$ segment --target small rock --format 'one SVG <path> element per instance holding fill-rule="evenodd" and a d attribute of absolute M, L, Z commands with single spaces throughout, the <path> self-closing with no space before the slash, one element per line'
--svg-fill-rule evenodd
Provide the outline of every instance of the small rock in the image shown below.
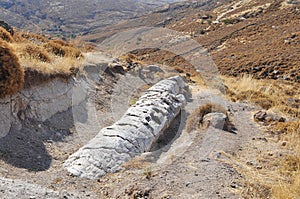
<path fill-rule="evenodd" d="M 205 20 L 209 19 L 209 16 L 205 15 L 204 14 L 201 18 Z"/>
<path fill-rule="evenodd" d="M 287 144 L 286 140 L 285 142 L 284 140 L 281 145 L 284 146 L 288 145 Z"/>
<path fill-rule="evenodd" d="M 266 115 L 267 117 L 267 112 L 265 111 L 261 111 L 257 112 L 254 116 L 254 119 L 257 121 L 265 121 Z"/>
<path fill-rule="evenodd" d="M 286 119 L 280 116 L 273 112 L 269 111 L 270 112 L 264 111 L 260 111 L 254 114 L 254 119 L 255 121 L 268 123 L 273 122 L 285 122 L 286 120 Z"/>
<path fill-rule="evenodd" d="M 251 161 L 248 161 L 246 164 L 250 166 L 253 166 L 255 164 Z"/>
<path fill-rule="evenodd" d="M 235 189 L 239 187 L 237 183 L 236 182 L 232 182 L 230 186 L 232 186 L 230 187 Z"/>
<path fill-rule="evenodd" d="M 213 127 L 219 129 L 223 130 L 226 124 L 226 122 L 227 116 L 223 113 L 210 113 L 206 115 L 205 115 L 203 119 L 203 123 Z"/>

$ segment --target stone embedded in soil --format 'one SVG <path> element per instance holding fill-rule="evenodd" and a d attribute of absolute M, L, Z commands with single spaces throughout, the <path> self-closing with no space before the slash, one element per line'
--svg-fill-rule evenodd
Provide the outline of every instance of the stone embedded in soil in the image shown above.
<path fill-rule="evenodd" d="M 216 113 L 210 113 L 204 116 L 203 121 L 204 124 L 208 124 L 208 125 L 213 127 L 219 129 L 223 130 L 225 128 L 227 116 L 223 113 L 219 113 L 215 112 Z"/>
<path fill-rule="evenodd" d="M 112 173 L 118 171 L 121 165 L 133 157 L 141 153 L 149 151 L 152 145 L 160 136 L 176 117 L 186 103 L 185 98 L 183 94 L 187 91 L 187 86 L 180 76 L 175 76 L 162 81 L 158 83 L 146 91 L 144 95 L 140 98 L 134 106 L 128 109 L 121 119 L 114 124 L 101 130 L 97 136 L 71 156 L 69 158 L 64 164 L 66 169 L 75 176 L 93 179 L 101 178 L 107 173 Z"/>

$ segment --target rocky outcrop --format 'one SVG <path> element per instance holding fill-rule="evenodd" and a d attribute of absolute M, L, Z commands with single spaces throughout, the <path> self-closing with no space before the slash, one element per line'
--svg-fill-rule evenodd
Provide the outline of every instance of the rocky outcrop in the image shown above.
<path fill-rule="evenodd" d="M 0 108 L 1 112 L 0 117 L 0 138 L 6 136 L 10 131 L 13 126 L 15 130 L 16 129 L 21 129 L 23 121 L 28 120 L 32 120 L 40 122 L 44 122 L 56 114 L 65 111 L 67 111 L 70 107 L 79 105 L 80 103 L 84 101 L 86 96 L 78 95 L 74 100 L 74 93 L 78 92 L 83 93 L 78 90 L 83 87 L 80 82 L 76 82 L 73 78 L 67 79 L 56 78 L 45 84 L 21 91 L 17 94 L 9 98 L 4 99 L 0 100 Z"/>
<path fill-rule="evenodd" d="M 120 165 L 137 155 L 150 150 L 152 145 L 161 135 L 180 112 L 186 102 L 185 96 L 183 95 L 186 91 L 187 87 L 185 83 L 179 75 L 162 81 L 158 83 L 145 92 L 145 94 L 139 99 L 135 105 L 128 109 L 121 119 L 111 126 L 102 129 L 96 137 L 70 157 L 64 164 L 65 168 L 71 173 L 77 176 L 86 178 L 95 179 L 100 178 L 107 173 L 115 172 L 120 169 Z"/>

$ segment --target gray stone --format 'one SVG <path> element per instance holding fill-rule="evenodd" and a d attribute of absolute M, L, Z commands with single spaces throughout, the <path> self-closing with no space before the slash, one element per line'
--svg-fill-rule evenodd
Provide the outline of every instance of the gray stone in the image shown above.
<path fill-rule="evenodd" d="M 7 135 L 10 130 L 12 124 L 12 120 L 11 105 L 9 101 L 2 101 L 0 104 L 0 108 L 1 112 L 0 117 L 0 138 L 5 137 Z"/>
<path fill-rule="evenodd" d="M 114 124 L 101 130 L 98 135 L 87 144 L 72 155 L 65 161 L 64 166 L 70 173 L 79 177 L 94 179 L 100 178 L 107 173 L 115 172 L 119 170 L 121 165 L 133 157 L 138 155 L 141 153 L 149 151 L 153 143 L 160 137 L 163 132 L 171 123 L 180 112 L 186 102 L 184 95 L 188 86 L 186 84 L 180 76 L 175 76 L 162 81 L 158 83 L 146 91 L 144 95 L 138 100 L 134 106 L 130 107 L 124 115 Z"/>
<path fill-rule="evenodd" d="M 226 126 L 226 122 L 227 116 L 223 113 L 213 112 L 215 113 L 210 113 L 204 116 L 203 119 L 203 123 L 207 125 L 211 126 L 215 128 L 223 130 Z"/>

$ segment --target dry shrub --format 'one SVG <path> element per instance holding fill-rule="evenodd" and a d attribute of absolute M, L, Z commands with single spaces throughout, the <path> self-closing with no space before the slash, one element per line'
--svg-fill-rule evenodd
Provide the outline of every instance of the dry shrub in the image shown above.
<path fill-rule="evenodd" d="M 236 95 L 236 99 L 240 101 L 250 101 L 262 107 L 262 108 L 267 110 L 271 108 L 274 104 L 273 99 L 272 99 L 267 95 L 259 91 L 251 90 L 246 90 L 248 91 L 243 91 Z"/>
<path fill-rule="evenodd" d="M 78 58 L 79 59 L 83 58 L 83 56 L 80 50 L 76 48 L 69 46 L 65 46 L 67 47 L 64 47 L 66 53 L 66 57 Z"/>
<path fill-rule="evenodd" d="M 97 50 L 95 46 L 87 44 L 86 46 L 85 44 L 83 48 L 84 52 L 93 52 Z"/>
<path fill-rule="evenodd" d="M 217 112 L 224 113 L 229 119 L 229 116 L 225 108 L 220 105 L 216 104 L 206 103 L 208 104 L 203 105 L 199 107 L 191 113 L 187 120 L 186 125 L 187 132 L 190 132 L 197 129 L 202 123 L 203 125 L 203 120 L 204 116 L 210 113 Z"/>
<path fill-rule="evenodd" d="M 15 34 L 13 36 L 14 41 L 18 43 L 21 42 L 26 41 L 24 40 L 28 41 L 26 39 L 22 37 L 21 33 L 17 32 L 15 32 Z"/>
<path fill-rule="evenodd" d="M 5 29 L 2 27 L 0 27 L 0 38 L 4 40 L 5 41 L 9 42 L 13 42 L 14 40 L 10 33 Z"/>
<path fill-rule="evenodd" d="M 19 39 L 24 39 L 31 42 L 36 43 L 36 42 L 41 43 L 45 43 L 49 40 L 48 39 L 38 34 L 30 33 L 28 32 L 24 33 L 25 32 L 21 33 L 15 36 L 17 37 L 15 38 L 19 37 Z"/>
<path fill-rule="evenodd" d="M 175 71 L 177 71 L 179 73 L 184 73 L 184 69 L 182 69 L 182 68 L 178 66 L 174 66 Z"/>
<path fill-rule="evenodd" d="M 137 55 L 130 53 L 123 55 L 119 57 L 120 61 L 123 61 L 129 63 L 135 63 L 133 62 L 141 64 L 143 63 Z"/>
<path fill-rule="evenodd" d="M 62 46 L 66 46 L 73 47 L 72 45 L 62 40 L 51 40 L 51 42 L 58 44 Z"/>
<path fill-rule="evenodd" d="M 42 49 L 37 46 L 30 45 L 26 45 L 24 49 L 22 50 L 21 57 L 25 57 L 30 59 L 34 59 L 43 62 L 51 62 L 51 59 L 45 50 Z"/>
<path fill-rule="evenodd" d="M 17 93 L 23 86 L 24 82 L 24 70 L 20 65 L 17 57 L 10 46 L 4 41 L 0 39 L 0 98 Z"/>
<path fill-rule="evenodd" d="M 80 50 L 62 41 L 56 40 L 52 41 L 50 41 L 44 44 L 45 49 L 50 53 L 51 53 L 57 56 L 64 57 L 82 58 L 83 56 Z"/>
<path fill-rule="evenodd" d="M 50 53 L 51 53 L 58 56 L 64 57 L 66 53 L 64 49 L 63 50 L 63 46 L 54 42 L 50 41 L 49 42 L 44 44 L 45 49 Z"/>

